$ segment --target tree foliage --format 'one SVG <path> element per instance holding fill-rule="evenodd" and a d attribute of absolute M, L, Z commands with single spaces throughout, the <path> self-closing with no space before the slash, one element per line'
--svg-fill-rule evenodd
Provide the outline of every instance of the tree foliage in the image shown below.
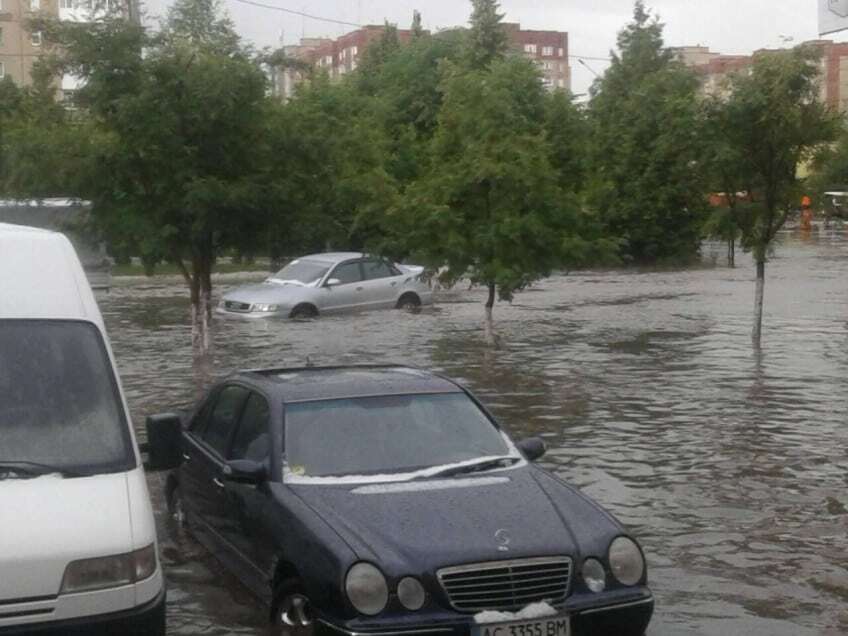
<path fill-rule="evenodd" d="M 613 53 L 611 66 L 592 88 L 589 115 L 592 135 L 590 201 L 600 214 L 608 233 L 623 239 L 623 257 L 638 262 L 691 258 L 699 250 L 701 218 L 704 206 L 704 191 L 696 80 L 693 74 L 673 58 L 662 39 L 663 25 L 651 17 L 641 1 L 636 3 L 633 20 L 618 36 L 618 53 Z"/>
<path fill-rule="evenodd" d="M 395 223 L 409 252 L 435 267 L 445 267 L 440 278 L 450 284 L 463 277 L 488 288 L 490 308 L 496 292 L 502 299 L 511 299 L 513 294 L 558 267 L 586 259 L 594 247 L 580 236 L 581 220 L 575 198 L 561 186 L 559 176 L 551 161 L 554 153 L 543 125 L 547 101 L 537 71 L 531 63 L 516 56 L 492 62 L 486 69 L 467 69 L 452 65 L 446 69 L 442 87 L 444 98 L 436 132 L 430 145 L 431 159 L 428 172 L 408 189 Z"/>
<path fill-rule="evenodd" d="M 508 48 L 508 37 L 502 21 L 505 14 L 499 13 L 499 3 L 495 0 L 471 0 L 472 8 L 467 43 L 467 61 L 469 66 L 474 69 L 481 69 L 502 58 L 506 55 Z"/>
<path fill-rule="evenodd" d="M 823 144 L 832 140 L 836 133 L 836 120 L 819 98 L 819 52 L 806 47 L 799 47 L 790 51 L 761 53 L 755 57 L 750 73 L 737 75 L 732 79 L 730 96 L 721 108 L 721 117 L 730 155 L 740 173 L 749 177 L 751 202 L 746 220 L 741 227 L 742 245 L 751 252 L 757 265 L 757 283 L 753 339 L 758 345 L 761 335 L 763 292 L 766 259 L 773 240 L 801 196 L 799 168 Z"/>
<path fill-rule="evenodd" d="M 76 98 L 82 110 L 76 127 L 76 142 L 67 149 L 84 157 L 84 161 L 70 162 L 76 173 L 70 181 L 76 194 L 92 202 L 92 214 L 111 243 L 131 246 L 150 262 L 165 257 L 181 266 L 190 289 L 199 346 L 203 350 L 208 341 L 205 330 L 211 292 L 211 272 L 217 254 L 238 237 L 253 231 L 263 218 L 264 167 L 267 156 L 264 130 L 265 76 L 212 0 L 180 0 L 172 6 L 160 32 L 153 34 L 130 22 L 112 16 L 88 25 L 54 22 L 43 27 L 60 48 L 54 63 L 57 72 L 72 73 L 84 82 Z"/>

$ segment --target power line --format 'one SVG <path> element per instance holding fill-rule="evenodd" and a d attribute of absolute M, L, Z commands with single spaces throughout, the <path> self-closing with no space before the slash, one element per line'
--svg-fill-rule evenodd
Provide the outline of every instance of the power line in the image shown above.
<path fill-rule="evenodd" d="M 568 57 L 573 58 L 580 60 L 585 60 L 607 62 L 612 62 L 611 58 L 605 57 L 600 57 L 586 56 L 574 54 L 569 54 Z"/>
<path fill-rule="evenodd" d="M 318 21 L 360 28 L 364 25 L 351 22 L 318 16 L 299 11 L 262 3 L 254 0 L 234 0 L 234 1 L 249 5 L 267 9 L 274 10 L 307 18 Z"/>

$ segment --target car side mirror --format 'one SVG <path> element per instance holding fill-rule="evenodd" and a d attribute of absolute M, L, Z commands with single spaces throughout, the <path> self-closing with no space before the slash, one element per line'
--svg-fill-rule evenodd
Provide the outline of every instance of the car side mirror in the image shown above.
<path fill-rule="evenodd" d="M 331 278 L 326 281 L 325 286 L 327 287 L 331 287 L 336 286 L 341 284 L 341 280 L 337 278 Z"/>
<path fill-rule="evenodd" d="M 267 479 L 267 470 L 264 463 L 257 462 L 250 460 L 231 460 L 224 465 L 222 472 L 223 479 L 230 482 L 248 484 L 259 484 L 263 482 Z"/>
<path fill-rule="evenodd" d="M 168 413 L 149 416 L 146 420 L 147 443 L 140 446 L 141 451 L 147 453 L 148 458 L 144 466 L 147 471 L 164 471 L 176 468 L 182 463 L 182 435 L 183 429 L 181 416 L 174 413 Z"/>
<path fill-rule="evenodd" d="M 545 442 L 541 438 L 535 437 L 531 437 L 520 441 L 517 445 L 520 450 L 528 461 L 534 461 L 542 457 L 546 453 L 547 449 Z"/>

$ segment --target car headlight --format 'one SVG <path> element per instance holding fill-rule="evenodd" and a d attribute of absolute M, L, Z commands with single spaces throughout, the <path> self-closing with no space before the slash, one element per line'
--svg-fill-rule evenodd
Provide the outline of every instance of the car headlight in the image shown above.
<path fill-rule="evenodd" d="M 405 577 L 399 582 L 397 590 L 398 597 L 402 605 L 407 609 L 412 611 L 416 611 L 422 608 L 426 599 L 426 593 L 421 583 L 416 579 L 412 577 Z"/>
<path fill-rule="evenodd" d="M 584 562 L 582 568 L 582 577 L 588 588 L 593 592 L 598 593 L 603 591 L 606 586 L 606 574 L 603 565 L 597 559 L 591 558 L 587 558 Z"/>
<path fill-rule="evenodd" d="M 253 311 L 262 312 L 276 312 L 279 308 L 279 306 L 275 304 L 254 304 L 252 308 Z"/>
<path fill-rule="evenodd" d="M 379 614 L 386 606 L 388 602 L 388 587 L 385 577 L 377 567 L 369 563 L 361 562 L 354 565 L 348 572 L 345 582 L 345 591 L 349 600 L 356 610 L 365 615 L 372 616 Z"/>
<path fill-rule="evenodd" d="M 644 558 L 637 544 L 631 539 L 622 536 L 615 539 L 610 546 L 608 556 L 611 570 L 616 580 L 625 585 L 635 585 L 642 580 L 645 570 Z"/>
<path fill-rule="evenodd" d="M 79 560 L 71 562 L 66 568 L 63 579 L 60 593 L 72 593 L 118 587 L 134 583 L 148 578 L 156 571 L 157 563 L 155 545 L 153 544 L 139 550 L 125 554 Z"/>

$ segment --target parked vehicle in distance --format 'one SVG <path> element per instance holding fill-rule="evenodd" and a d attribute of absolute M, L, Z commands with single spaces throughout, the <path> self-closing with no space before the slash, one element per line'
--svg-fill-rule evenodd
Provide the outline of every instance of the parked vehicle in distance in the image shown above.
<path fill-rule="evenodd" d="M 175 467 L 166 480 L 168 504 L 176 522 L 187 528 L 271 608 L 272 621 L 299 634 L 318 630 L 341 634 L 445 634 L 487 636 L 641 635 L 654 612 L 642 550 L 620 523 L 584 494 L 531 462 L 544 454 L 544 444 L 538 437 L 514 444 L 480 403 L 455 382 L 423 370 L 392 366 L 252 370 L 238 373 L 217 384 L 192 414 L 155 416 L 148 422 L 149 438 L 181 436 L 181 447 L 156 462 Z"/>
<path fill-rule="evenodd" d="M 0 455 L 0 634 L 117 634 L 158 636 L 165 633 L 165 587 L 158 554 L 153 514 L 140 457 L 101 315 L 74 249 L 62 234 L 20 226 L 0 224 Z"/>
<path fill-rule="evenodd" d="M 428 285 L 421 278 L 423 266 L 393 264 L 383 259 L 354 252 L 311 254 L 295 260 L 262 283 L 240 287 L 225 294 L 217 307 L 217 314 L 254 318 L 277 317 L 307 318 L 325 314 L 368 309 L 393 308 L 413 309 L 432 303 L 432 293 Z"/>

